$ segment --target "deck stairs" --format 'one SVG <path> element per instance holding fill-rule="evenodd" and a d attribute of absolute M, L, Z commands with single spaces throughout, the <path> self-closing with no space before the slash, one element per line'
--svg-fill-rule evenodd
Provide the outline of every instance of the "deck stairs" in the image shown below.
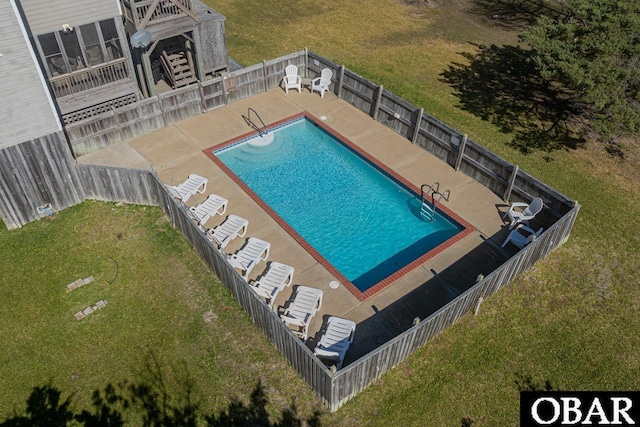
<path fill-rule="evenodd" d="M 175 42 L 165 41 L 163 50 L 160 58 L 165 75 L 169 79 L 168 83 L 175 89 L 197 82 L 194 70 L 190 67 L 188 59 L 182 46 Z"/>
<path fill-rule="evenodd" d="M 437 204 L 443 200 L 449 201 L 450 194 L 450 190 L 446 190 L 443 192 L 439 192 L 439 182 L 436 182 L 431 185 L 427 184 L 423 184 L 421 187 L 421 203 L 420 214 L 423 219 L 429 221 L 434 222 Z"/>

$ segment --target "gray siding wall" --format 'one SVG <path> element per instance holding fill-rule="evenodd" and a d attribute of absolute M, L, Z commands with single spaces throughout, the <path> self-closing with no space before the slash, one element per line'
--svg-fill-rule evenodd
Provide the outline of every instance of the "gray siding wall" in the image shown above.
<path fill-rule="evenodd" d="M 32 33 L 38 35 L 55 31 L 61 30 L 63 24 L 68 24 L 73 27 L 101 20 L 115 17 L 120 15 L 117 0 L 20 0 Z"/>
<path fill-rule="evenodd" d="M 0 64 L 0 125 L 0 149 L 56 132 L 61 130 L 56 113 L 44 81 L 23 28 L 21 28 L 17 8 L 15 12 L 11 1 L 0 1 Z"/>

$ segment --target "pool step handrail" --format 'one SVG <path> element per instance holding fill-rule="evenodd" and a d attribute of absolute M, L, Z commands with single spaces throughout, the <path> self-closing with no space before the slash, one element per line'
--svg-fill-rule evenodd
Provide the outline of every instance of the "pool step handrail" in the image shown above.
<path fill-rule="evenodd" d="M 421 205 L 420 214 L 425 220 L 434 221 L 437 204 L 442 200 L 449 201 L 450 194 L 450 190 L 446 190 L 443 192 L 439 192 L 439 182 L 435 182 L 431 185 L 424 183 L 421 187 Z"/>
<path fill-rule="evenodd" d="M 261 136 L 268 134 L 268 130 L 265 124 L 257 112 L 253 108 L 249 107 L 247 115 L 242 115 L 242 117 L 247 124 L 247 125 L 258 132 L 260 137 Z M 251 111 L 256 116 L 262 126 L 261 128 L 256 125 L 251 119 Z"/>

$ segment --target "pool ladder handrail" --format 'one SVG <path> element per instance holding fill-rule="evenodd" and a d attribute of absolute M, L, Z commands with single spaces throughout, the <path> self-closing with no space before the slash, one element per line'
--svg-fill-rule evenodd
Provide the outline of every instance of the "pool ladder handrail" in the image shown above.
<path fill-rule="evenodd" d="M 268 134 L 268 130 L 265 124 L 257 112 L 253 108 L 249 107 L 248 110 L 247 116 L 243 115 L 242 116 L 247 125 L 258 132 L 260 137 L 261 136 Z M 253 112 L 262 125 L 262 128 L 259 128 L 251 119 L 251 112 Z"/>
<path fill-rule="evenodd" d="M 422 217 L 432 222 L 434 221 L 437 204 L 442 200 L 449 201 L 450 194 L 450 190 L 446 190 L 443 192 L 439 192 L 439 182 L 435 182 L 431 185 L 424 183 L 421 187 L 421 206 L 420 213 Z M 429 205 L 429 196 L 431 200 Z"/>

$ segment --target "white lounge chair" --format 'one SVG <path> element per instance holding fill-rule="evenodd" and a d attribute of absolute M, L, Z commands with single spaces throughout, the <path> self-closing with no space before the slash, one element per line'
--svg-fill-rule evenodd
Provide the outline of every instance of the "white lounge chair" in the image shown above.
<path fill-rule="evenodd" d="M 265 301 L 272 309 L 274 301 L 281 290 L 286 286 L 291 286 L 294 271 L 293 267 L 277 262 L 271 262 L 268 268 L 262 277 L 261 277 L 253 284 L 252 288 L 255 293 L 265 299 Z"/>
<path fill-rule="evenodd" d="M 353 341 L 356 325 L 353 321 L 333 316 L 328 319 L 327 328 L 314 350 L 314 354 L 321 358 L 337 362 L 336 368 L 340 369 L 347 351 Z"/>
<path fill-rule="evenodd" d="M 301 92 L 301 88 L 302 80 L 298 73 L 298 67 L 292 64 L 285 67 L 285 76 L 283 80 L 284 87 L 287 94 L 289 89 L 297 89 L 300 94 Z"/>
<path fill-rule="evenodd" d="M 189 213 L 199 226 L 203 226 L 214 214 L 222 215 L 226 212 L 228 201 L 227 199 L 215 194 L 210 194 L 205 201 L 195 206 L 189 208 Z"/>
<path fill-rule="evenodd" d="M 270 243 L 251 236 L 244 246 L 234 254 L 229 256 L 228 262 L 235 268 L 237 268 L 242 271 L 242 276 L 246 282 L 251 271 L 260 260 L 266 260 L 269 254 L 270 247 Z"/>
<path fill-rule="evenodd" d="M 233 214 L 231 214 L 219 225 L 206 231 L 206 235 L 213 243 L 217 245 L 219 249 L 224 249 L 230 241 L 237 237 L 243 237 L 246 233 L 249 221 Z"/>
<path fill-rule="evenodd" d="M 543 208 L 544 204 L 542 198 L 536 197 L 529 204 L 521 202 L 515 202 L 511 203 L 510 207 L 506 214 L 509 217 L 510 223 L 509 229 L 512 229 L 516 224 L 523 223 L 528 226 L 528 221 L 533 219 Z"/>
<path fill-rule="evenodd" d="M 320 92 L 322 99 L 324 95 L 324 92 L 329 90 L 329 85 L 331 84 L 332 72 L 329 68 L 325 68 L 321 70 L 321 75 L 311 81 L 310 88 L 311 94 L 314 90 Z"/>
<path fill-rule="evenodd" d="M 297 289 L 293 300 L 285 311 L 280 317 L 289 327 L 294 326 L 298 328 L 293 332 L 303 340 L 307 340 L 309 322 L 321 307 L 323 294 L 321 290 L 300 285 Z"/>
<path fill-rule="evenodd" d="M 174 197 L 180 200 L 184 203 L 193 195 L 197 192 L 202 194 L 206 190 L 206 186 L 208 181 L 207 179 L 199 175 L 194 174 L 190 174 L 186 181 L 176 186 L 165 185 L 169 193 Z"/>
<path fill-rule="evenodd" d="M 532 242 L 541 235 L 544 229 L 542 228 L 535 232 L 530 228 L 522 224 L 518 224 L 516 228 L 512 230 L 502 245 L 503 248 L 510 242 L 520 249 L 524 248 L 526 246 Z"/>

